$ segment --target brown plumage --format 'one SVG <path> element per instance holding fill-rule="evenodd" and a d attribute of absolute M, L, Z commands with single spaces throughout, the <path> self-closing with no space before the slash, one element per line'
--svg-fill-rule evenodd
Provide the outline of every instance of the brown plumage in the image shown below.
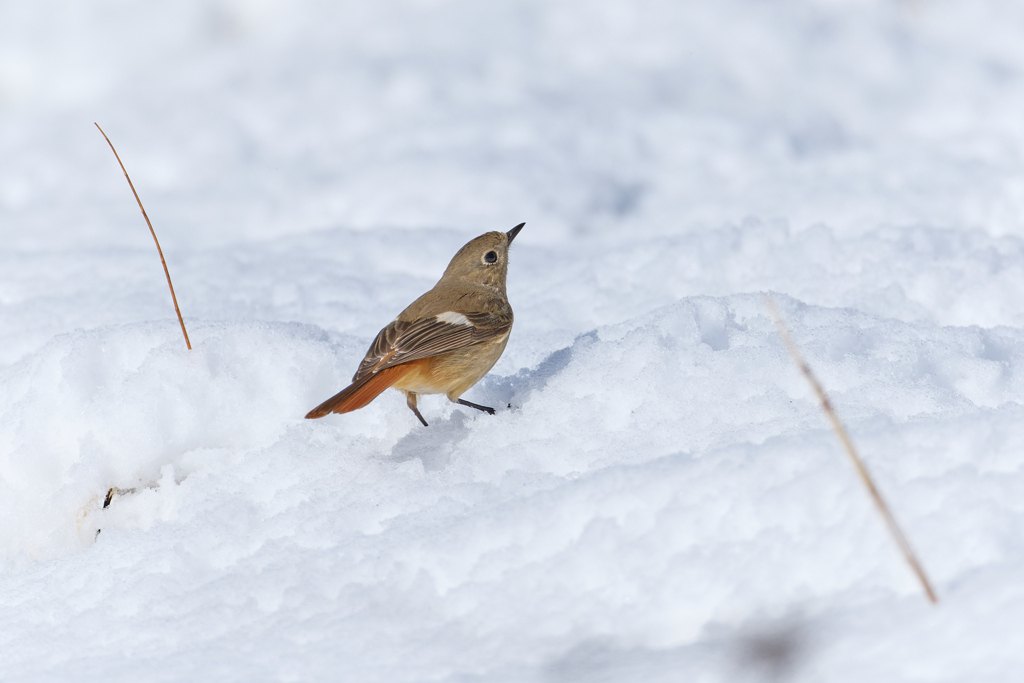
<path fill-rule="evenodd" d="M 482 378 L 500 357 L 506 345 L 513 322 L 513 313 L 506 296 L 507 255 L 509 246 L 524 224 L 520 224 L 507 233 L 489 232 L 467 243 L 453 258 L 438 283 L 415 301 L 378 334 L 353 377 L 352 384 L 308 413 L 305 418 L 318 418 L 331 413 L 345 413 L 364 407 L 388 387 L 394 387 L 406 395 L 408 406 L 426 427 L 427 423 L 417 408 L 417 395 L 443 393 L 452 401 L 494 414 L 494 409 L 462 400 L 460 396 Z"/>

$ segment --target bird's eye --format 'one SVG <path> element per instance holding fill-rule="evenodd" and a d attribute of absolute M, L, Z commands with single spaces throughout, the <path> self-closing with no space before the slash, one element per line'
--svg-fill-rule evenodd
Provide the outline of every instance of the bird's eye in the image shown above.
<path fill-rule="evenodd" d="M 498 259 L 498 254 L 494 251 L 489 251 L 484 255 L 483 260 L 487 263 L 491 264 L 495 263 Z"/>

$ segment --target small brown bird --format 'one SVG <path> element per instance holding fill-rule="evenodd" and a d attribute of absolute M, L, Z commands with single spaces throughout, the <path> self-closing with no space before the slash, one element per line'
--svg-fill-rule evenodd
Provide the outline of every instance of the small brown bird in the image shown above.
<path fill-rule="evenodd" d="M 435 286 L 416 300 L 378 334 L 353 377 L 352 384 L 308 413 L 306 419 L 318 418 L 331 413 L 347 413 L 366 406 L 389 386 L 404 392 L 409 407 L 424 426 L 429 426 L 417 408 L 417 397 L 421 394 L 445 394 L 450 401 L 493 414 L 495 409 L 462 400 L 460 396 L 479 381 L 494 365 L 505 349 L 513 322 L 513 311 L 507 300 L 506 283 L 508 248 L 525 223 L 521 223 L 506 233 L 489 232 L 472 240 L 458 251 Z"/>

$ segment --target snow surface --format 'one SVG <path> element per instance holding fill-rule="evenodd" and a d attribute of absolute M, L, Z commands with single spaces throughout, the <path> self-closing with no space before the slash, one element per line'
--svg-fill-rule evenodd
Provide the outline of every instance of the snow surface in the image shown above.
<path fill-rule="evenodd" d="M 1024 664 L 1024 4 L 1003 0 L 611 1 L 129 2 L 0 2 L 0 681 L 96 681 L 1019 681 Z M 359 412 L 307 422 L 305 412 L 345 385 L 376 331 L 433 282 L 464 241 L 523 221 L 508 277 L 517 322 L 503 359 L 465 398 L 500 409 L 493 417 L 427 396 L 425 430 L 393 391 Z M 935 584 L 942 603 L 928 605 L 773 329 L 761 298 L 773 292 Z M 95 120 L 112 136 L 161 237 L 195 350 L 186 351 L 149 235 Z"/>

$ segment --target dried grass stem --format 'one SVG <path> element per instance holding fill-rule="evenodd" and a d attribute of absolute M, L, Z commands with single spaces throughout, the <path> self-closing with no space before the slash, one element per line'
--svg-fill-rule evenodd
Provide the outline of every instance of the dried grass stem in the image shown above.
<path fill-rule="evenodd" d="M 844 425 L 834 409 L 824 389 L 801 354 L 786 325 L 779 309 L 771 296 L 765 296 L 765 305 L 772 317 L 776 327 L 794 363 L 810 384 L 835 432 L 854 465 L 857 472 L 886 523 L 891 533 L 909 565 L 919 580 L 930 602 L 937 603 L 938 599 L 929 582 L 922 567 L 855 448 Z"/>
<path fill-rule="evenodd" d="M 114 154 L 126 178 L 154 240 L 166 277 L 172 298 L 173 303 L 186 344 L 189 350 L 192 349 L 185 325 L 180 311 L 167 265 L 163 253 L 151 222 L 130 178 L 113 145 L 98 123 L 94 123 L 104 137 Z"/>

